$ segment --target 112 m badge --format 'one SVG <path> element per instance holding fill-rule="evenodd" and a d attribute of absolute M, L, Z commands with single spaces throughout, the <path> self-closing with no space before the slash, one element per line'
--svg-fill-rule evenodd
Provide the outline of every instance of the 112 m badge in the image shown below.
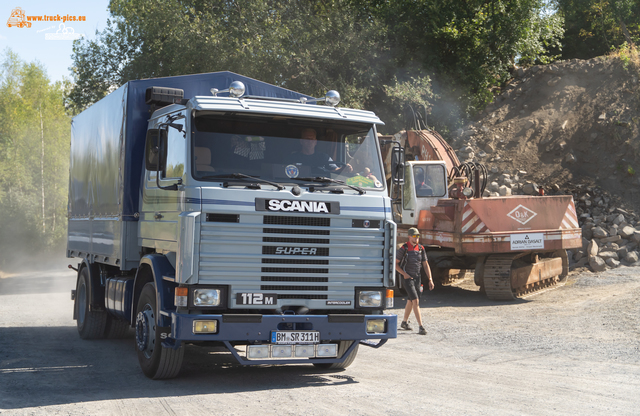
<path fill-rule="evenodd" d="M 236 305 L 277 305 L 277 294 L 250 293 L 236 293 Z"/>

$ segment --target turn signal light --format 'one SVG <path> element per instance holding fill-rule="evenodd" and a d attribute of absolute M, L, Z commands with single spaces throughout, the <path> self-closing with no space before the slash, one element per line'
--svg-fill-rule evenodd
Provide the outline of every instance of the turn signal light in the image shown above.
<path fill-rule="evenodd" d="M 187 307 L 188 297 L 188 288 L 184 287 L 179 287 L 175 289 L 175 306 L 180 307 Z"/>
<path fill-rule="evenodd" d="M 391 289 L 387 289 L 386 292 L 386 308 L 393 308 L 394 304 L 394 291 Z"/>

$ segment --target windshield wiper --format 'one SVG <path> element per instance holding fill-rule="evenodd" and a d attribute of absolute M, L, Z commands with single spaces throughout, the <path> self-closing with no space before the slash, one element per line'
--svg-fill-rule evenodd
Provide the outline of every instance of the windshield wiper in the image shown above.
<path fill-rule="evenodd" d="M 267 184 L 271 185 L 275 187 L 279 190 L 284 190 L 285 188 L 284 186 L 277 183 L 273 182 L 257 177 L 255 177 L 241 173 L 233 173 L 229 174 L 210 175 L 200 178 L 205 180 L 210 179 L 247 179 L 254 180 L 258 182 Z"/>
<path fill-rule="evenodd" d="M 361 195 L 365 193 L 365 192 L 362 188 L 348 184 L 346 182 L 334 179 L 327 177 L 300 177 L 291 179 L 296 179 L 304 181 L 316 182 L 321 183 L 332 183 L 342 185 L 350 188 L 357 191 Z"/>

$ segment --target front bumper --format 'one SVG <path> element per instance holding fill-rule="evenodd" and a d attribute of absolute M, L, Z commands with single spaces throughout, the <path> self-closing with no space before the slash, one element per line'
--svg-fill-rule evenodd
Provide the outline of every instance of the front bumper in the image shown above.
<path fill-rule="evenodd" d="M 319 315 L 292 315 L 224 314 L 216 315 L 208 314 L 196 315 L 171 313 L 171 338 L 175 339 L 177 343 L 197 341 L 216 341 L 223 342 L 241 364 L 247 365 L 264 364 L 285 364 L 322 362 L 323 363 L 342 362 L 361 340 L 378 340 L 381 344 L 388 339 L 397 337 L 397 315 L 357 315 L 341 314 Z M 249 361 L 238 355 L 232 345 L 241 344 L 262 345 L 271 344 L 271 332 L 277 330 L 290 330 L 319 331 L 321 343 L 343 341 L 355 341 L 342 357 L 338 357 L 334 359 L 319 359 L 253 360 Z M 194 322 L 198 320 L 218 320 L 218 332 L 214 334 L 193 334 Z M 366 332 L 367 320 L 386 319 L 385 333 L 370 333 Z"/>

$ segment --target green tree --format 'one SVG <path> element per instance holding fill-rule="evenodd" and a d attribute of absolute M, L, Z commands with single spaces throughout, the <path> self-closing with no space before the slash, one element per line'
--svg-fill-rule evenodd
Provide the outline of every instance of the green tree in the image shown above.
<path fill-rule="evenodd" d="M 370 9 L 372 13 L 384 21 L 390 37 L 397 66 L 416 65 L 432 73 L 436 92 L 442 97 L 433 110 L 438 120 L 447 120 L 447 126 L 455 126 L 455 119 L 463 120 L 464 116 L 484 107 L 486 103 L 492 99 L 491 88 L 502 83 L 510 77 L 510 71 L 519 56 L 527 64 L 548 60 L 546 56 L 550 47 L 558 45 L 562 34 L 561 17 L 547 13 L 546 2 L 539 0 L 497 0 L 489 2 L 482 0 L 463 1 L 401 0 L 391 2 L 381 1 L 363 1 Z"/>
<path fill-rule="evenodd" d="M 385 129 L 390 133 L 411 124 L 403 120 L 404 111 L 415 106 L 406 87 L 420 88 L 419 94 L 438 115 L 431 118 L 439 129 L 449 129 L 492 99 L 491 88 L 509 78 L 510 69 L 518 57 L 527 64 L 549 60 L 549 48 L 558 47 L 561 33 L 561 16 L 547 13 L 545 0 L 473 0 L 464 2 L 427 0 L 280 0 L 112 0 L 110 4 L 111 19 L 107 28 L 92 41 L 80 40 L 75 42 L 72 69 L 75 84 L 68 97 L 75 110 L 81 110 L 116 87 L 130 80 L 143 78 L 228 70 L 312 95 L 322 95 L 329 89 L 340 90 L 345 106 L 371 109 L 389 122 Z"/>
<path fill-rule="evenodd" d="M 113 0 L 110 4 L 111 18 L 107 28 L 94 41 L 82 40 L 75 42 L 72 71 L 75 83 L 69 95 L 70 104 L 78 111 L 101 98 L 115 87 L 133 79 L 228 70 L 315 96 L 323 96 L 329 88 L 340 91 L 345 106 L 372 109 L 385 119 L 394 118 L 398 110 L 391 107 L 384 91 L 387 86 L 393 87 L 395 82 L 407 82 L 413 74 L 409 71 L 397 69 L 392 58 L 385 26 L 358 3 L 350 0 L 286 0 L 280 1 L 246 0 L 242 1 L 196 0 Z M 392 123 L 386 128 L 398 130 L 399 126 Z"/>
<path fill-rule="evenodd" d="M 567 59 L 576 58 L 586 59 L 603 55 L 610 51 L 612 47 L 618 47 L 624 43 L 633 44 L 640 42 L 640 0 L 558 0 L 558 9 L 565 17 L 566 33 L 563 42 L 563 58 Z"/>
<path fill-rule="evenodd" d="M 4 261 L 12 256 L 8 254 L 23 252 L 27 249 L 45 249 L 59 246 L 66 234 L 66 210 L 68 171 L 69 128 L 70 121 L 64 109 L 62 83 L 52 84 L 47 77 L 45 69 L 39 63 L 23 63 L 14 52 L 7 50 L 4 55 L 0 77 L 0 118 L 4 121 L 0 125 L 0 209 L 4 214 L 0 219 L 0 248 L 3 252 Z"/>

